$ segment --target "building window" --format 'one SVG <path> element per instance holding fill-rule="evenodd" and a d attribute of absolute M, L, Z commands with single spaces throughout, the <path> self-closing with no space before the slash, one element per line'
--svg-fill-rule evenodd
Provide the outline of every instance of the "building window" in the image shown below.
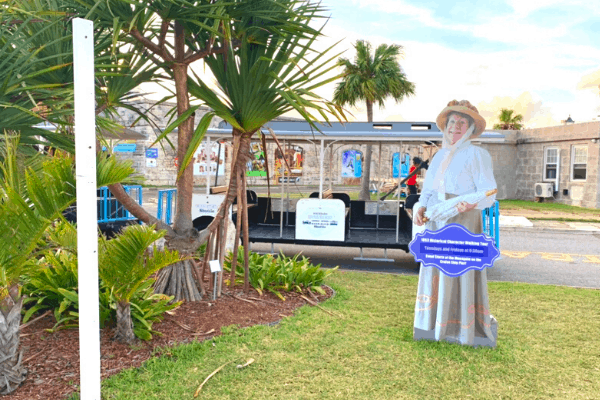
<path fill-rule="evenodd" d="M 559 148 L 545 148 L 544 165 L 544 181 L 553 181 L 557 182 L 558 180 Z"/>
<path fill-rule="evenodd" d="M 587 146 L 583 145 L 577 145 L 572 147 L 571 160 L 571 181 L 586 181 L 587 163 Z"/>

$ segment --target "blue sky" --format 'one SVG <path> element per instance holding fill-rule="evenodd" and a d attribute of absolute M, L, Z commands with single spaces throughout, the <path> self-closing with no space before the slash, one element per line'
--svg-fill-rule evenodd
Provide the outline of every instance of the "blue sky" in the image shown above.
<path fill-rule="evenodd" d="M 325 30 L 328 37 L 320 44 L 324 48 L 332 42 L 344 39 L 339 47 L 347 58 L 354 59 L 353 43 L 359 39 L 369 40 L 373 45 L 396 43 L 404 46 L 404 58 L 400 61 L 409 79 L 416 84 L 417 95 L 398 104 L 390 100 L 384 109 L 376 109 L 374 115 L 375 120 L 433 121 L 441 109 L 452 99 L 467 99 L 477 106 L 491 128 L 501 107 L 511 108 L 524 115 L 527 127 L 539 127 L 555 125 L 570 115 L 577 122 L 591 121 L 600 114 L 600 2 L 551 0 L 428 1 L 390 0 L 323 0 L 323 5 L 329 9 L 330 19 Z M 366 120 L 366 111 L 363 106 L 351 110 L 356 120 Z M 330 98 L 333 88 L 332 84 L 321 91 L 322 95 Z"/>

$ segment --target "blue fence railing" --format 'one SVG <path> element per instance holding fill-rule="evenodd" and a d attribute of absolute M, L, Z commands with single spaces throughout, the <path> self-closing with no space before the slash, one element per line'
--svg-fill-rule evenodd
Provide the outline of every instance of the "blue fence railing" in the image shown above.
<path fill-rule="evenodd" d="M 483 227 L 483 232 L 494 240 L 494 243 L 497 248 L 500 248 L 499 221 L 500 212 L 499 209 L 499 202 L 495 201 L 494 205 L 486 209 L 482 210 Z"/>
<path fill-rule="evenodd" d="M 98 200 L 97 203 L 97 207 L 98 223 L 106 223 L 110 222 L 136 220 L 136 218 L 128 212 L 125 207 L 114 198 L 108 187 L 100 187 L 97 191 Z M 127 185 L 123 188 L 129 195 L 136 199 L 141 206 L 143 202 L 142 185 Z"/>
<path fill-rule="evenodd" d="M 157 219 L 163 221 L 168 225 L 172 224 L 174 215 L 176 211 L 176 207 L 177 189 L 166 189 L 158 191 L 158 202 Z"/>

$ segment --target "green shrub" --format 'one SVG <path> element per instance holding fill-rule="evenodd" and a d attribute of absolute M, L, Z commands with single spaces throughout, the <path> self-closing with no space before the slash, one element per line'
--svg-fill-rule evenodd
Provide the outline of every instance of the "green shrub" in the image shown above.
<path fill-rule="evenodd" d="M 73 236 L 75 229 L 71 224 L 64 222 L 49 229 L 45 236 L 47 249 L 42 251 L 39 259 L 35 261 L 36 266 L 28 269 L 28 273 L 24 278 L 23 294 L 26 294 L 23 323 L 27 322 L 33 314 L 44 310 L 51 309 L 56 320 L 56 324 L 49 331 L 54 331 L 78 326 L 78 285 L 76 243 Z M 144 340 L 149 340 L 156 332 L 152 330 L 153 323 L 161 320 L 164 313 L 177 307 L 182 303 L 171 303 L 172 297 L 154 293 L 152 286 L 154 279 L 138 279 L 135 286 L 129 288 L 129 299 L 134 332 L 137 337 Z M 99 297 L 100 309 L 100 328 L 116 325 L 116 311 L 120 296 L 116 296 L 113 287 L 108 285 L 105 280 L 100 279 Z"/>
<path fill-rule="evenodd" d="M 249 251 L 249 279 L 250 285 L 256 289 L 261 294 L 266 290 L 275 294 L 283 300 L 285 298 L 280 294 L 281 290 L 302 292 L 305 289 L 310 289 L 323 294 L 325 293 L 321 287 L 326 277 L 335 271 L 338 267 L 331 270 L 326 270 L 321 268 L 321 264 L 315 265 L 311 264 L 309 259 L 298 254 L 293 257 L 287 257 L 282 253 L 275 257 L 269 254 L 262 255 Z M 244 275 L 244 257 L 243 248 L 241 245 L 238 250 L 238 259 L 236 267 L 236 284 Z M 225 258 L 224 263 L 224 270 L 230 272 L 233 253 L 230 252 Z"/>

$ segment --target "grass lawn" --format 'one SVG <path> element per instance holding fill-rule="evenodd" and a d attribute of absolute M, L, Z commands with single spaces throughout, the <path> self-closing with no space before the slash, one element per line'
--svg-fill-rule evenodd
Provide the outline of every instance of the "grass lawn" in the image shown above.
<path fill-rule="evenodd" d="M 165 350 L 162 356 L 148 361 L 141 368 L 125 371 L 103 383 L 103 399 L 191 399 L 198 385 L 218 367 L 232 360 L 238 359 L 220 371 L 205 384 L 198 398 L 207 399 L 525 399 L 597 399 L 600 391 L 600 291 L 515 283 L 489 282 L 490 306 L 499 323 L 498 345 L 496 349 L 466 347 L 442 342 L 414 342 L 412 334 L 417 277 L 347 272 L 337 272 L 327 281 L 338 293 L 322 306 L 343 316 L 331 316 L 316 308 L 303 307 L 275 327 L 257 326 L 246 329 L 229 328 L 224 335 L 205 342 L 185 345 Z M 243 370 L 235 367 L 250 358 L 257 360 Z"/>
<path fill-rule="evenodd" d="M 539 211 L 547 211 L 562 212 L 583 215 L 587 214 L 600 215 L 600 210 L 598 209 L 585 208 L 555 203 L 538 203 L 533 201 L 515 200 L 499 200 L 500 210 L 507 209 L 516 210 L 521 209 L 525 209 Z"/>

